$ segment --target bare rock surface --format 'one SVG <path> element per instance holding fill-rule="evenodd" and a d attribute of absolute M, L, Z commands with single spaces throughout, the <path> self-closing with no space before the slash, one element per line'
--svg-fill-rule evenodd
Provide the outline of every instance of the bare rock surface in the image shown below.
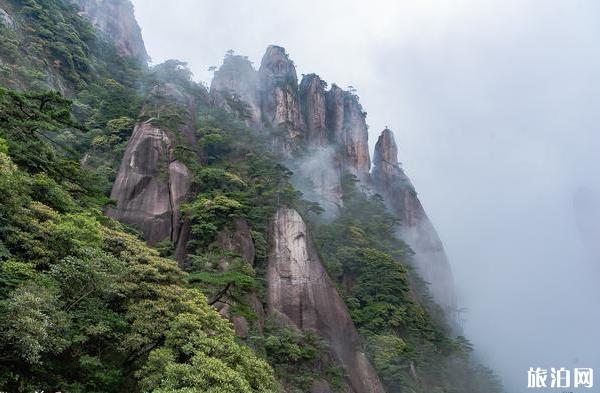
<path fill-rule="evenodd" d="M 275 141 L 277 149 L 284 154 L 289 154 L 297 147 L 298 139 L 302 137 L 305 126 L 300 111 L 298 97 L 298 84 L 296 70 L 294 64 L 288 56 L 284 48 L 272 45 L 267 48 L 258 71 L 259 85 L 259 92 L 261 99 L 262 118 L 265 125 L 274 129 L 278 129 L 286 132 Z"/>
<path fill-rule="evenodd" d="M 361 348 L 359 337 L 344 303 L 321 263 L 311 240 L 306 225 L 300 215 L 294 209 L 282 208 L 277 211 L 273 221 L 273 246 L 267 271 L 268 289 L 268 311 L 282 323 L 304 330 L 312 330 L 321 336 L 328 344 L 339 365 L 344 369 L 346 380 L 353 393 L 379 393 L 384 391 L 380 381 Z"/>
<path fill-rule="evenodd" d="M 326 124 L 326 110 L 325 89 L 326 83 L 319 78 L 316 74 L 311 74 L 303 77 L 299 87 L 299 92 L 300 106 L 306 128 L 305 139 L 308 145 L 312 147 L 316 146 L 319 147 L 329 145 L 329 137 Z"/>
<path fill-rule="evenodd" d="M 95 27 L 106 35 L 116 46 L 120 54 L 129 57 L 133 57 L 145 63 L 149 58 L 142 37 L 141 30 L 135 18 L 134 9 L 130 0 L 71 0 L 81 8 L 81 14 L 87 17 Z"/>
<path fill-rule="evenodd" d="M 448 312 L 453 312 L 456 307 L 456 297 L 452 272 L 442 243 L 435 229 L 429 219 L 422 205 L 412 184 L 398 163 L 398 149 L 391 130 L 385 129 L 380 136 L 375 148 L 374 161 L 374 167 L 372 173 L 373 185 L 376 191 L 382 195 L 391 211 L 400 221 L 400 230 L 399 235 L 415 252 L 414 259 L 417 270 L 421 277 L 430 284 L 430 290 L 436 302 Z"/>
<path fill-rule="evenodd" d="M 179 208 L 188 195 L 191 184 L 192 174 L 187 166 L 174 157 L 173 150 L 176 144 L 175 131 L 191 146 L 195 146 L 195 138 L 193 134 L 193 116 L 191 112 L 192 103 L 187 96 L 174 85 L 166 84 L 154 88 L 151 94 L 169 98 L 169 102 L 178 104 L 187 109 L 186 119 L 177 130 L 169 130 L 162 126 L 153 117 L 139 122 L 135 127 L 124 154 L 111 194 L 111 199 L 116 200 L 116 206 L 107 210 L 108 215 L 123 222 L 130 224 L 140 229 L 149 245 L 154 245 L 158 242 L 167 239 L 175 244 L 179 262 L 183 263 L 185 253 L 184 242 L 180 241 L 180 236 L 189 232 L 189 224 L 183 226 Z M 150 109 L 157 110 L 153 104 L 147 104 L 153 108 L 143 108 L 141 119 L 147 118 L 146 114 Z"/>
<path fill-rule="evenodd" d="M 172 141 L 167 132 L 153 125 L 150 120 L 137 125 L 129 142 L 124 156 L 110 197 L 116 201 L 116 207 L 108 210 L 108 215 L 121 221 L 138 227 L 143 233 L 148 244 L 153 245 L 162 240 L 167 239 L 174 240 L 179 229 L 179 207 L 189 188 L 192 175 L 184 164 L 176 161 L 172 161 L 171 154 Z"/>

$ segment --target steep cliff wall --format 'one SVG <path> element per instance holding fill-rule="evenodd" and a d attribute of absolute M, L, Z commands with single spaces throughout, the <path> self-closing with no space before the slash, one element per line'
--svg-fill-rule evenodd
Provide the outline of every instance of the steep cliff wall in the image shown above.
<path fill-rule="evenodd" d="M 210 88 L 210 93 L 214 98 L 217 105 L 225 108 L 230 111 L 234 111 L 247 110 L 247 123 L 249 127 L 260 130 L 262 126 L 261 98 L 258 91 L 258 74 L 250 62 L 246 57 L 234 55 L 227 55 L 224 60 L 223 64 L 215 73 Z M 247 109 L 243 107 L 244 103 L 248 105 Z"/>
<path fill-rule="evenodd" d="M 311 330 L 316 332 L 327 342 L 336 358 L 343 368 L 351 391 L 356 393 L 383 392 L 383 388 L 376 374 L 361 349 L 358 335 L 344 303 L 322 265 L 310 237 L 306 224 L 295 210 L 283 208 L 277 211 L 273 221 L 273 245 L 267 272 L 269 313 L 274 314 L 280 321 L 303 330 Z"/>
<path fill-rule="evenodd" d="M 423 279 L 431 284 L 430 289 L 436 301 L 448 312 L 453 312 L 456 307 L 456 298 L 452 274 L 443 245 L 435 229 L 428 218 L 412 184 L 398 163 L 398 150 L 391 130 L 385 129 L 380 136 L 375 148 L 372 176 L 374 189 L 383 196 L 388 206 L 400 221 L 399 235 L 415 252 L 414 259 L 417 270 Z"/>
<path fill-rule="evenodd" d="M 270 45 L 261 61 L 261 65 L 258 71 L 259 84 L 258 88 L 261 100 L 262 119 L 266 126 L 277 130 L 275 141 L 277 150 L 286 155 L 290 154 L 298 147 L 299 141 L 303 136 L 305 125 L 300 112 L 298 97 L 298 84 L 295 66 L 282 47 Z"/>
<path fill-rule="evenodd" d="M 116 206 L 107 210 L 107 215 L 137 227 L 142 231 L 148 244 L 153 245 L 160 241 L 167 239 L 177 244 L 182 228 L 179 209 L 189 190 L 192 175 L 186 165 L 175 158 L 173 151 L 178 138 L 183 138 L 189 146 L 194 146 L 192 102 L 189 97 L 176 86 L 171 84 L 156 86 L 142 112 L 141 119 L 147 119 L 137 124 L 129 141 L 110 197 L 116 201 Z M 177 130 L 172 130 L 159 120 L 161 112 L 166 110 L 165 103 L 175 103 L 184 110 L 184 119 Z M 161 101 L 155 101 L 159 96 Z"/>
<path fill-rule="evenodd" d="M 71 0 L 81 8 L 81 15 L 88 17 L 94 26 L 108 37 L 110 41 L 114 43 L 121 55 L 135 58 L 143 62 L 148 61 L 148 56 L 143 39 L 142 40 L 141 30 L 135 18 L 133 6 L 129 0 Z"/>

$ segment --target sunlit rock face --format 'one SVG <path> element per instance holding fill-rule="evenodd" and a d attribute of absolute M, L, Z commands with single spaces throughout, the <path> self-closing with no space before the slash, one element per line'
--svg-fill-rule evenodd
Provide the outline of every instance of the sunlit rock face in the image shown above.
<path fill-rule="evenodd" d="M 270 45 L 261 61 L 261 65 L 258 71 L 259 85 L 259 92 L 261 99 L 262 120 L 266 126 L 276 130 L 276 138 L 275 143 L 279 151 L 287 155 L 294 151 L 303 135 L 305 127 L 300 111 L 298 97 L 298 84 L 295 66 L 282 47 Z"/>
<path fill-rule="evenodd" d="M 250 127 L 258 130 L 262 128 L 261 102 L 257 87 L 258 79 L 257 71 L 253 67 L 249 60 L 245 56 L 231 55 L 227 55 L 224 60 L 223 65 L 215 72 L 214 77 L 211 83 L 210 92 L 214 98 L 217 105 L 226 109 L 231 112 L 247 110 L 246 119 L 246 123 Z M 248 106 L 245 108 L 241 107 L 244 103 Z"/>
<path fill-rule="evenodd" d="M 456 307 L 456 298 L 453 277 L 442 242 L 426 214 L 410 181 L 398 163 L 398 150 L 391 130 L 386 129 L 381 134 L 376 145 L 373 163 L 372 181 L 375 191 L 382 195 L 391 211 L 400 221 L 399 236 L 415 251 L 414 260 L 418 272 L 425 281 L 431 284 L 430 289 L 435 300 L 449 313 L 454 312 Z"/>
<path fill-rule="evenodd" d="M 87 17 L 95 27 L 106 35 L 115 45 L 121 55 L 135 58 L 145 63 L 149 58 L 142 37 L 140 28 L 135 18 L 133 6 L 129 0 L 72 0 L 81 10 L 81 14 Z"/>
<path fill-rule="evenodd" d="M 110 197 L 116 201 L 116 206 L 107 210 L 108 215 L 123 222 L 133 225 L 141 230 L 148 244 L 153 245 L 162 240 L 168 239 L 177 244 L 182 230 L 180 214 L 180 205 L 185 199 L 190 187 L 192 175 L 186 165 L 176 159 L 173 154 L 175 143 L 174 130 L 169 130 L 157 125 L 156 119 L 152 118 L 137 123 L 126 149 Z M 189 106 L 188 97 L 175 86 L 167 84 L 156 88 L 151 94 L 167 97 L 169 101 Z M 191 108 L 188 108 L 187 119 L 177 131 L 191 146 L 195 146 Z M 141 118 L 144 119 L 149 108 L 144 108 Z"/>
<path fill-rule="evenodd" d="M 312 330 L 321 336 L 329 345 L 333 354 L 344 370 L 350 391 L 355 393 L 384 392 L 381 384 L 375 372 L 362 351 L 358 335 L 344 303 L 321 263 L 306 226 L 300 215 L 294 209 L 282 208 L 277 211 L 273 221 L 272 235 L 273 247 L 270 255 L 267 273 L 268 289 L 268 312 L 281 323 L 303 330 Z"/>

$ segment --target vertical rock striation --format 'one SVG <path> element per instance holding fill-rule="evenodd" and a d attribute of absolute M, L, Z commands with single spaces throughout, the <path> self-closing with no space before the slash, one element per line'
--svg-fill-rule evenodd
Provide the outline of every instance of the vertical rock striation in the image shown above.
<path fill-rule="evenodd" d="M 303 77 L 299 87 L 299 96 L 301 112 L 306 126 L 305 141 L 311 147 L 325 146 L 329 144 L 329 137 L 326 124 L 326 110 L 325 89 L 326 83 L 320 79 L 319 75 L 311 74 Z"/>
<path fill-rule="evenodd" d="M 176 142 L 175 132 L 179 133 L 189 145 L 194 146 L 192 105 L 188 97 L 172 84 L 166 84 L 153 90 L 151 97 L 160 96 L 163 100 L 187 107 L 186 120 L 177 130 L 169 130 L 153 117 L 137 124 L 129 141 L 110 197 L 116 201 L 116 206 L 107 210 L 108 215 L 123 222 L 136 226 L 142 231 L 148 244 L 153 245 L 160 241 L 167 239 L 177 245 L 182 228 L 179 209 L 190 188 L 192 175 L 186 165 L 175 158 L 173 152 Z M 148 113 L 160 113 L 160 104 L 147 103 L 143 110 L 141 118 L 149 117 Z"/>
<path fill-rule="evenodd" d="M 311 330 L 317 333 L 328 343 L 334 356 L 345 372 L 347 383 L 353 393 L 382 393 L 383 389 L 377 375 L 361 349 L 359 337 L 344 303 L 322 265 L 309 235 L 306 225 L 299 214 L 294 209 L 280 208 L 273 219 L 273 245 L 267 272 L 269 313 L 273 315 L 281 322 L 303 330 Z"/>
<path fill-rule="evenodd" d="M 400 221 L 400 237 L 413 249 L 416 269 L 424 280 L 430 283 L 430 289 L 435 300 L 450 316 L 456 308 L 456 298 L 452 273 L 441 241 L 435 229 L 428 218 L 412 184 L 398 163 L 398 150 L 391 130 L 385 129 L 380 136 L 376 145 L 373 162 L 372 181 L 375 191 L 382 195 L 391 211 Z"/>
<path fill-rule="evenodd" d="M 366 116 L 359 101 L 357 96 L 349 92 L 343 90 L 334 84 L 326 96 L 327 120 L 327 126 L 331 135 L 331 140 L 337 147 L 339 151 L 340 161 L 344 170 L 357 176 L 360 180 L 365 181 L 368 177 L 370 166 L 370 159 L 368 143 L 368 128 L 366 122 Z"/>
<path fill-rule="evenodd" d="M 298 97 L 298 86 L 296 70 L 294 64 L 288 56 L 284 48 L 278 46 L 270 45 L 261 61 L 261 65 L 258 71 L 259 87 L 259 92 L 261 99 L 262 118 L 265 125 L 278 131 L 275 142 L 277 149 L 285 155 L 290 155 L 298 146 L 299 141 L 303 136 L 305 126 L 300 111 Z"/>
<path fill-rule="evenodd" d="M 148 61 L 149 57 L 146 51 L 140 28 L 135 18 L 133 4 L 128 0 L 72 0 L 81 10 L 81 14 L 88 17 L 93 25 L 102 32 L 116 45 L 117 49 L 121 55 L 134 58 L 144 63 Z"/>

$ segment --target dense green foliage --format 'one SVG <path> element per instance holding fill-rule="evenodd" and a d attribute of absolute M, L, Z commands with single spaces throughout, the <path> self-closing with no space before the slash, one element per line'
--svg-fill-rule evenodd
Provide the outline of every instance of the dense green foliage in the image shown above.
<path fill-rule="evenodd" d="M 309 391 L 315 380 L 325 380 L 335 389 L 342 387 L 342 372 L 330 355 L 326 344 L 319 336 L 309 331 L 302 332 L 289 328 L 282 328 L 268 319 L 265 330 L 263 335 L 253 337 L 255 345 L 259 348 L 263 348 L 269 362 L 275 369 L 276 374 L 285 387 L 287 393 L 301 393 Z"/>
<path fill-rule="evenodd" d="M 411 270 L 408 263 L 411 253 L 407 246 L 395 236 L 396 220 L 386 210 L 382 200 L 378 195 L 370 195 L 357 187 L 356 179 L 349 175 L 342 180 L 344 204 L 337 218 L 330 223 L 317 226 L 315 239 L 330 275 L 338 282 L 353 319 L 366 345 L 367 351 L 388 392 L 407 392 L 432 393 L 436 392 L 471 393 L 479 392 L 483 393 L 500 392 L 501 388 L 490 372 L 470 359 L 471 346 L 462 336 L 452 340 L 451 329 L 446 326 L 441 310 L 428 298 L 426 286 Z"/>
<path fill-rule="evenodd" d="M 274 388 L 272 371 L 266 362 L 257 358 L 249 348 L 238 344 L 229 323 L 208 305 L 202 292 L 188 287 L 185 274 L 171 261 L 160 257 L 136 238 L 123 232 L 120 225 L 104 217 L 94 202 L 98 197 L 87 182 L 85 173 L 74 160 L 61 156 L 46 141 L 46 132 L 76 125 L 69 113 L 69 102 L 54 93 L 21 94 L 2 90 L 0 96 L 0 286 L 0 389 L 17 392 L 39 391 L 98 392 L 134 391 L 173 392 L 271 392 Z"/>
<path fill-rule="evenodd" d="M 85 18 L 79 15 L 75 5 L 68 0 L 0 0 L 0 6 L 8 11 L 15 20 L 13 27 L 0 22 L 0 86 L 39 92 L 55 89 L 75 100 L 74 111 L 76 118 L 91 132 L 83 133 L 76 129 L 63 129 L 54 140 L 85 156 L 84 165 L 99 174 L 100 186 L 106 195 L 116 175 L 116 170 L 140 109 L 145 88 L 149 84 L 147 67 L 138 60 L 118 55 L 114 45 L 101 36 Z"/>
<path fill-rule="evenodd" d="M 0 351 L 0 390 L 27 392 L 37 390 L 75 392 L 275 392 L 275 376 L 289 393 L 307 391 L 315 380 L 327 380 L 333 388 L 342 386 L 342 376 L 324 342 L 312 333 L 283 328 L 270 320 L 264 322 L 253 301 L 264 302 L 264 279 L 268 253 L 269 221 L 279 206 L 294 207 L 307 217 L 320 211 L 318 205 L 305 201 L 291 183 L 291 174 L 270 151 L 269 143 L 246 126 L 250 108 L 235 95 L 224 97 L 233 114 L 213 107 L 204 87 L 193 82 L 186 64 L 172 59 L 150 70 L 138 61 L 119 56 L 111 43 L 105 41 L 67 0 L 0 0 L 17 22 L 13 27 L 0 21 L 0 85 L 27 91 L 23 93 L 0 89 Z M 345 300 L 372 362 L 390 392 L 439 393 L 496 392 L 501 390 L 491 373 L 471 360 L 471 345 L 462 337 L 453 338 L 440 309 L 429 299 L 427 287 L 409 267 L 411 252 L 395 235 L 396 223 L 379 198 L 362 192 L 350 176 L 343 181 L 344 205 L 337 218 L 328 223 L 312 224 L 322 258 Z M 131 231 L 101 214 L 127 142 L 137 121 L 148 121 L 170 133 L 174 140 L 173 156 L 194 172 L 192 194 L 183 211 L 191 226 L 187 272 L 183 272 L 172 260 L 175 246 L 167 241 L 150 250 Z M 254 261 L 245 260 L 239 251 L 225 247 L 218 237 L 233 230 L 240 219 L 248 225 L 255 254 Z M 244 317 L 250 324 L 250 333 L 241 344 L 217 308 L 226 316 Z M 198 146 L 190 146 L 180 129 L 192 128 Z M 272 130 L 272 135 L 287 135 L 288 129 Z M 286 88 L 294 80 L 279 80 Z M 351 90 L 348 99 L 358 99 Z"/>
<path fill-rule="evenodd" d="M 191 263 L 189 279 L 192 286 L 200 284 L 212 303 L 219 307 L 227 306 L 229 314 L 244 317 L 252 326 L 253 334 L 247 342 L 259 352 L 264 354 L 269 362 L 275 369 L 278 380 L 285 386 L 287 392 L 306 392 L 314 379 L 326 379 L 334 385 L 339 384 L 340 376 L 336 368 L 324 361 L 327 357 L 327 350 L 319 338 L 312 333 L 300 333 L 268 321 L 264 333 L 258 334 L 261 316 L 248 300 L 257 297 L 264 302 L 264 273 L 267 261 L 267 244 L 269 221 L 279 206 L 292 206 L 302 211 L 319 211 L 318 206 L 302 200 L 301 193 L 294 189 L 290 181 L 292 173 L 278 162 L 277 158 L 271 153 L 262 137 L 251 131 L 243 122 L 245 112 L 242 105 L 240 111 L 233 114 L 219 110 L 208 108 L 200 113 L 197 124 L 197 135 L 202 165 L 196 165 L 194 182 L 195 198 L 183 208 L 191 222 L 192 235 L 188 243 L 189 259 Z M 218 235 L 233 230 L 234 220 L 242 220 L 249 225 L 256 255 L 254 261 L 247 261 L 234 251 L 224 248 L 217 240 Z"/>

